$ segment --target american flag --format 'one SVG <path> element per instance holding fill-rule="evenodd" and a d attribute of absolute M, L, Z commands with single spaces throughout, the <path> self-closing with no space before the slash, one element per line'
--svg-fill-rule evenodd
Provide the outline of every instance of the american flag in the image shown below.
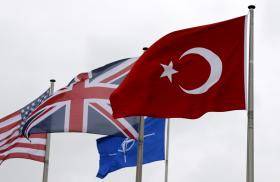
<path fill-rule="evenodd" d="M 37 107 L 49 97 L 50 93 L 50 89 L 49 89 L 39 97 L 23 108 L 1 119 L 0 120 L 0 163 L 7 159 L 14 158 L 22 158 L 29 159 L 37 161 L 44 162 L 45 155 L 46 143 L 47 134 L 34 134 L 30 135 L 29 140 L 22 136 L 19 130 L 21 126 L 21 123 L 24 123 L 24 119 L 26 119 L 31 113 Z"/>
<path fill-rule="evenodd" d="M 123 135 L 129 138 L 137 139 L 138 134 L 137 129 L 139 118 L 137 117 L 132 117 L 116 119 L 112 118 L 112 110 L 109 101 L 109 96 L 118 86 L 123 79 L 128 73 L 136 60 L 136 58 L 128 58 L 111 63 L 87 73 L 82 73 L 75 77 L 66 87 L 59 90 L 32 112 L 23 124 L 21 131 L 25 136 L 34 133 L 74 132 L 92 133 L 106 135 Z"/>

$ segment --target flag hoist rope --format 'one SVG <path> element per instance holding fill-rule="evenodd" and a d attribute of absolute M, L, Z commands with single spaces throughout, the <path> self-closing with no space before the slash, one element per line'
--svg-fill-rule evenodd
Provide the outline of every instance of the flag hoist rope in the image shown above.
<path fill-rule="evenodd" d="M 247 136 L 247 175 L 246 173 L 247 182 L 254 182 L 254 82 L 253 78 L 254 74 L 253 68 L 254 50 L 254 12 L 255 6 L 253 5 L 249 5 L 251 6 L 248 6 L 250 16 L 249 33 L 249 77 L 248 96 L 248 100 L 247 117 L 248 121 Z"/>
<path fill-rule="evenodd" d="M 47 135 L 46 145 L 45 158 L 44 164 L 43 177 L 43 182 L 47 182 L 48 180 L 48 173 L 49 163 L 49 159 L 50 145 L 51 135 L 49 132 Z M 54 91 L 54 85 L 55 81 L 56 80 L 52 79 L 50 81 L 50 95 L 53 95 Z"/>

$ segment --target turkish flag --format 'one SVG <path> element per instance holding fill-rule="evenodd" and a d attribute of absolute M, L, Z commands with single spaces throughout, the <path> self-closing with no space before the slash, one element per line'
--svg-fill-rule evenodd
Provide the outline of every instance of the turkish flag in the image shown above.
<path fill-rule="evenodd" d="M 245 24 L 246 16 L 236 18 L 213 24 L 196 27 L 173 32 L 165 36 L 152 45 L 138 60 L 133 67 L 128 75 L 122 83 L 112 94 L 110 98 L 113 114 L 115 118 L 130 116 L 147 116 L 167 118 L 182 117 L 192 119 L 198 118 L 207 112 L 219 112 L 233 110 L 245 110 L 245 91 L 244 70 L 245 58 L 244 54 L 245 44 Z"/>

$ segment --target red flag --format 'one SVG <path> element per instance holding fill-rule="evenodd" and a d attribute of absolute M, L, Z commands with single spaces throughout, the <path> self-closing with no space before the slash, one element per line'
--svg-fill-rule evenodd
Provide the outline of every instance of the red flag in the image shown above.
<path fill-rule="evenodd" d="M 113 110 L 113 116 L 117 118 L 120 117 L 137 115 L 142 116 L 164 117 L 168 118 L 179 117 L 194 119 L 199 117 L 206 113 L 212 111 L 217 112 L 233 110 L 241 110 L 245 109 L 244 59 L 245 59 L 244 52 L 245 16 L 213 24 L 186 29 L 170 33 L 159 40 L 154 44 L 139 58 L 126 78 L 122 83 L 112 94 L 110 99 Z"/>

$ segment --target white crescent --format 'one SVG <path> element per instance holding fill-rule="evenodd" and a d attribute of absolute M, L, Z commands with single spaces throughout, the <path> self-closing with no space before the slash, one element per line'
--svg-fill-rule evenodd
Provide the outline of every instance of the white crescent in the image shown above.
<path fill-rule="evenodd" d="M 210 75 L 205 83 L 199 87 L 195 89 L 191 90 L 184 89 L 183 87 L 179 85 L 182 91 L 183 91 L 188 94 L 200 94 L 204 93 L 217 82 L 218 82 L 221 76 L 222 72 L 222 62 L 218 55 L 215 54 L 215 53 L 208 49 L 200 47 L 196 47 L 191 49 L 190 49 L 183 53 L 180 58 L 179 60 L 186 56 L 190 54 L 197 54 L 203 57 L 210 65 L 210 71 L 211 69 Z"/>

